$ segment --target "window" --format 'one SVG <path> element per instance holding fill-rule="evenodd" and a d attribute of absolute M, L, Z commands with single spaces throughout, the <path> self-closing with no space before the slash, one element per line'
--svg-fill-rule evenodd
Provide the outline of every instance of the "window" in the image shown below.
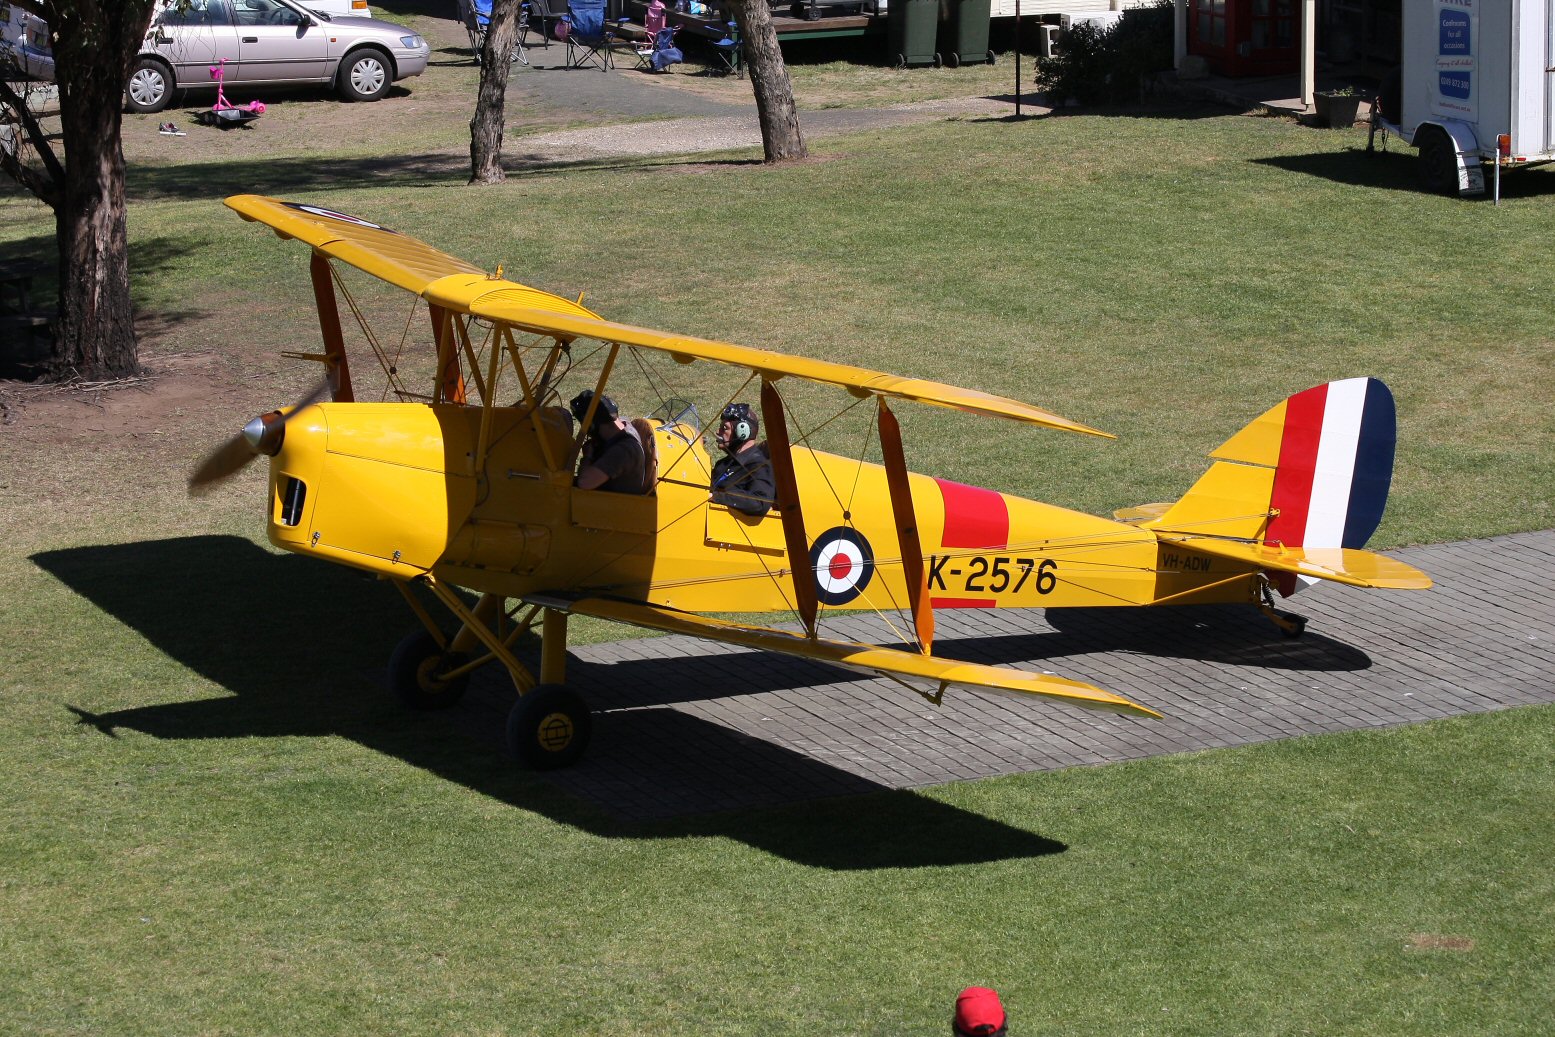
<path fill-rule="evenodd" d="M 194 27 L 231 26 L 231 11 L 228 0 L 192 0 L 187 8 L 173 7 L 166 9 L 157 20 L 159 25 L 170 27 Z"/>
<path fill-rule="evenodd" d="M 276 0 L 236 0 L 237 24 L 241 26 L 275 25 L 282 26 L 295 26 L 300 23 L 301 17 L 295 10 L 280 3 Z"/>

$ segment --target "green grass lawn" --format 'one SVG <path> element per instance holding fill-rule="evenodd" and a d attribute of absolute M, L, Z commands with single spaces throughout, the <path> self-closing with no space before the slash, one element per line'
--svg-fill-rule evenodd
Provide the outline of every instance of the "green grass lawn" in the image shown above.
<path fill-rule="evenodd" d="M 1502 207 L 1417 194 L 1410 157 L 1360 155 L 1361 137 L 1265 119 L 1166 111 L 1011 122 L 970 120 L 824 139 L 813 162 L 767 170 L 742 155 L 536 168 L 479 191 L 434 162 L 288 152 L 131 169 L 132 266 L 153 370 L 205 372 L 208 386 L 127 430 L 83 406 L 78 426 L 44 436 L 27 415 L 0 430 L 0 641 L 7 649 L 0 689 L 0 1033 L 942 1034 L 957 988 L 988 983 L 1004 993 L 1019 1034 L 1548 1034 L 1555 1004 L 1551 708 L 636 828 L 613 823 L 438 726 L 396 712 L 375 679 L 408 619 L 392 591 L 298 560 L 289 584 L 257 587 L 201 565 L 200 544 L 228 534 L 262 541 L 258 470 L 195 502 L 181 488 L 192 460 L 255 413 L 293 397 L 314 373 L 277 353 L 316 346 L 303 249 L 239 220 L 219 203 L 231 189 L 256 190 L 354 212 L 627 321 L 966 384 L 1028 400 L 1123 437 L 1096 442 L 925 409 L 903 409 L 912 467 L 1095 511 L 1180 495 L 1219 442 L 1285 395 L 1329 378 L 1372 373 L 1392 385 L 1400 407 L 1400 454 L 1383 547 L 1555 525 L 1552 350 L 1544 295 L 1555 274 L 1550 174 L 1510 177 Z M 123 623 L 54 576 L 60 551 L 205 537 L 170 555 L 167 577 L 191 588 L 184 610 Z M 0 194 L 0 260 L 47 257 L 52 225 L 37 204 Z M 721 400 L 730 376 L 701 364 L 673 372 L 682 396 Z M 396 343 L 409 313 L 404 299 L 353 281 Z M 234 693 L 280 657 L 296 676 L 271 699 Z M 94 716 L 172 706 L 180 722 L 98 726 Z M 802 420 L 818 422 L 836 398 L 796 392 Z M 94 576 L 133 607 L 137 586 L 109 567 Z M 642 372 L 624 370 L 621 397 L 647 399 Z"/>

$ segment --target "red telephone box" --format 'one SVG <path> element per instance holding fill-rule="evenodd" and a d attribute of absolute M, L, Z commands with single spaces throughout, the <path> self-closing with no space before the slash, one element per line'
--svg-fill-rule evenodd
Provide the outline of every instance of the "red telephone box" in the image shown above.
<path fill-rule="evenodd" d="M 1299 60 L 1300 13 L 1299 0 L 1190 0 L 1188 53 L 1204 56 L 1213 72 L 1229 76 L 1277 75 L 1296 71 Z"/>

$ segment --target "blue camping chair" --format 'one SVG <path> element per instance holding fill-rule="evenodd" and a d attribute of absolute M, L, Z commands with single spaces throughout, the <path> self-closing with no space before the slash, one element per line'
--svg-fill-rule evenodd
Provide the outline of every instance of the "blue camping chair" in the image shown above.
<path fill-rule="evenodd" d="M 605 0 L 569 0 L 569 13 L 562 22 L 566 25 L 566 66 L 570 68 L 584 68 L 596 65 L 606 72 L 614 67 L 611 45 L 615 36 L 605 19 Z"/>
<path fill-rule="evenodd" d="M 639 68 L 655 72 L 664 71 L 672 65 L 684 61 L 682 51 L 674 45 L 673 37 L 679 26 L 666 26 L 643 41 L 635 48 Z"/>
<path fill-rule="evenodd" d="M 459 0 L 459 11 L 461 20 L 466 28 L 476 64 L 480 63 L 485 41 L 489 31 L 493 0 Z M 524 39 L 529 30 L 529 6 L 526 2 L 520 4 L 518 15 L 514 59 L 525 65 L 529 63 L 524 47 Z"/>
<path fill-rule="evenodd" d="M 731 74 L 743 79 L 743 70 L 741 58 L 741 45 L 737 22 L 729 21 L 721 39 L 710 41 L 713 54 L 718 58 L 719 64 L 716 70 L 726 75 Z"/>

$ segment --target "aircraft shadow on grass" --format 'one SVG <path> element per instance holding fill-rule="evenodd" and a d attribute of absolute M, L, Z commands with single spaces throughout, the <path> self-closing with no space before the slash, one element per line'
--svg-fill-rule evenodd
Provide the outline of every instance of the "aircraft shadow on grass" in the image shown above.
<path fill-rule="evenodd" d="M 663 706 L 600 712 L 590 755 L 579 766 L 541 778 L 519 771 L 500 751 L 503 717 L 513 692 L 487 680 L 458 706 L 446 712 L 409 714 L 392 701 L 384 685 L 384 665 L 394 645 L 413 623 L 399 595 L 369 576 L 266 550 L 235 536 L 201 536 L 43 552 L 33 562 L 184 666 L 232 692 L 230 697 L 142 706 L 96 714 L 71 706 L 78 720 L 111 736 L 123 728 L 166 739 L 342 736 L 517 807 L 611 838 L 725 835 L 793 861 L 834 870 L 937 866 L 1034 857 L 1063 852 L 1064 844 L 911 792 L 893 790 L 790 750 Z M 582 688 L 619 682 L 614 666 L 604 665 L 609 682 L 575 659 L 572 670 Z M 656 666 L 645 661 L 633 680 L 652 681 Z M 838 672 L 814 665 L 817 681 L 834 682 Z"/>

